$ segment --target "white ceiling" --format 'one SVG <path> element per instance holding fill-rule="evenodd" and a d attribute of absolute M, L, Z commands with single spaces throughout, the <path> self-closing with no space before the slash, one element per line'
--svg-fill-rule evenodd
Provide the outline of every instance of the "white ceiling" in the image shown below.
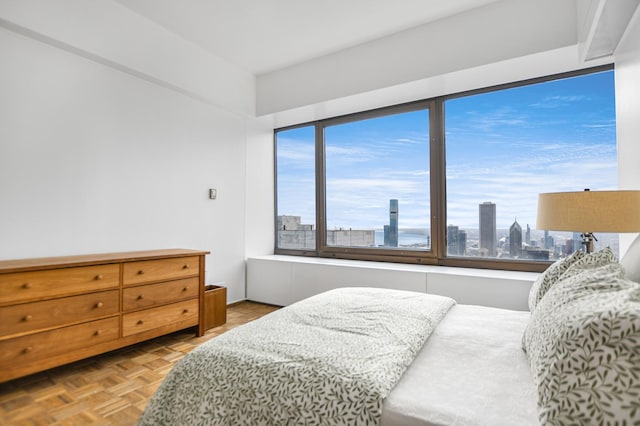
<path fill-rule="evenodd" d="M 133 11 L 155 22 L 170 31 L 253 74 L 259 75 L 395 33 L 413 27 L 491 3 L 498 0 L 178 0 L 113 0 Z"/>

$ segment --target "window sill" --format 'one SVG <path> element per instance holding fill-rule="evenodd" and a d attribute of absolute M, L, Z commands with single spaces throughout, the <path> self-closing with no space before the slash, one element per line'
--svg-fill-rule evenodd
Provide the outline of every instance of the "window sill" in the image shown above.
<path fill-rule="evenodd" d="M 531 285 L 540 274 L 533 272 L 528 272 L 407 264 L 280 255 L 270 255 L 249 258 L 247 262 L 247 299 L 280 305 L 287 305 L 304 298 L 333 288 L 349 286 L 364 286 L 393 288 L 437 294 L 452 297 L 460 304 L 473 304 L 519 310 L 527 310 L 527 297 Z"/>

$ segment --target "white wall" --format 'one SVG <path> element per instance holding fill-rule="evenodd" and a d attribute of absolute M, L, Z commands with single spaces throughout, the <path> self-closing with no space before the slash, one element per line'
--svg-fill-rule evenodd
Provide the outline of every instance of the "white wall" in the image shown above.
<path fill-rule="evenodd" d="M 2 259 L 179 247 L 212 251 L 207 258 L 207 283 L 225 281 L 230 302 L 244 299 L 245 295 L 245 179 L 246 175 L 245 118 L 91 59 L 0 27 L 0 51 L 2 55 L 0 70 L 0 254 Z M 210 186 L 218 189 L 218 200 L 207 199 Z"/>
<path fill-rule="evenodd" d="M 637 8 L 615 53 L 616 112 L 618 149 L 619 175 L 619 187 L 625 189 L 640 189 L 640 8 Z M 621 254 L 625 252 L 636 234 L 622 234 L 620 248 Z"/>
<path fill-rule="evenodd" d="M 89 2 L 82 0 L 1 0 L 0 5 L 0 25 L 12 30 L 91 59 L 143 79 L 221 108 L 243 114 L 253 115 L 255 110 L 255 76 L 211 54 L 195 44 L 175 35 L 156 23 L 140 16 L 118 3 L 108 0 L 93 0 Z"/>
<path fill-rule="evenodd" d="M 246 257 L 258 256 L 273 252 L 275 241 L 275 230 L 274 175 L 275 171 L 274 164 L 274 141 L 273 134 L 274 124 L 272 120 L 268 118 L 250 120 L 247 132 L 247 168 L 246 197 Z"/>
<path fill-rule="evenodd" d="M 540 0 L 503 0 L 437 21 L 433 22 L 280 70 L 258 76 L 257 85 L 257 115 L 269 114 L 423 79 L 442 75 L 514 58 L 576 45 L 577 39 L 577 17 L 574 1 Z"/>

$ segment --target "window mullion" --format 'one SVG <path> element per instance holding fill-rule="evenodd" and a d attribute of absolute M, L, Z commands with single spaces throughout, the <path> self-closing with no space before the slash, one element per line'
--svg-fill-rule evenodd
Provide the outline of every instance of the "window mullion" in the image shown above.
<path fill-rule="evenodd" d="M 439 261 L 445 257 L 446 253 L 446 187 L 445 140 L 444 113 L 444 103 L 442 97 L 434 100 L 430 110 L 430 119 L 431 123 L 430 134 L 430 162 L 431 176 L 430 183 L 432 252 Z"/>
<path fill-rule="evenodd" d="M 326 243 L 326 210 L 325 189 L 326 185 L 325 162 L 324 126 L 316 122 L 315 129 L 316 175 L 316 251 L 319 255 L 325 251 Z"/>

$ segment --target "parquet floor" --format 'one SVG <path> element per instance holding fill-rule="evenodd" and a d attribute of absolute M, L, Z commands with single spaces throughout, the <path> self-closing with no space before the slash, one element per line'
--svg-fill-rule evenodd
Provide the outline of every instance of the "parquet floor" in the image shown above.
<path fill-rule="evenodd" d="M 278 309 L 277 307 L 251 302 L 243 302 L 227 307 L 227 324 L 209 330 L 203 337 L 197 337 L 190 331 L 181 331 L 101 355 L 4 383 L 0 383 L 0 425 L 135 425 L 146 404 L 170 369 L 186 354 L 200 344 L 231 329 Z"/>

